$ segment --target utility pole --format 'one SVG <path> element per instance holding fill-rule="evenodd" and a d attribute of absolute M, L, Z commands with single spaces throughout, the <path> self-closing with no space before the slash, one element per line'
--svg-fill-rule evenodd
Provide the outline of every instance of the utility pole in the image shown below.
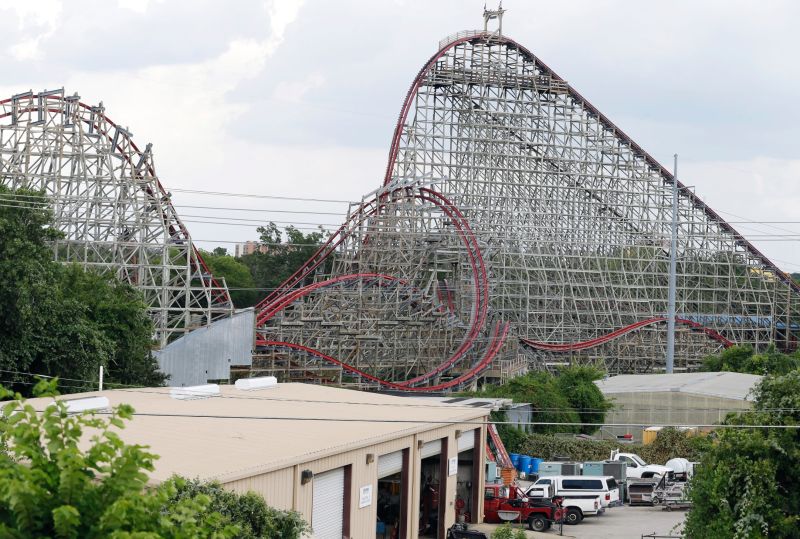
<path fill-rule="evenodd" d="M 678 160 L 678 155 L 675 153 L 674 158 L 672 202 L 671 242 L 670 251 L 668 291 L 668 303 L 666 369 L 666 374 L 672 374 L 674 369 L 675 330 L 676 314 L 676 283 L 677 261 L 677 241 L 678 219 L 678 180 L 677 176 Z"/>

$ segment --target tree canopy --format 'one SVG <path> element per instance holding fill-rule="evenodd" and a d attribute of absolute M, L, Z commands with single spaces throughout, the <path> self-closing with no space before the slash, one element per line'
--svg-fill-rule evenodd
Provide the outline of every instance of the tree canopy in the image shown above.
<path fill-rule="evenodd" d="M 202 256 L 214 277 L 223 277 L 230 291 L 231 298 L 235 307 L 240 309 L 252 306 L 257 303 L 262 295 L 258 291 L 249 266 L 229 255 L 224 248 L 217 248 L 212 252 L 202 252 Z"/>
<path fill-rule="evenodd" d="M 513 378 L 501 385 L 486 385 L 482 391 L 465 393 L 476 396 L 511 398 L 514 402 L 531 404 L 533 409 L 532 421 L 554 423 L 586 423 L 601 424 L 605 417 L 605 413 L 611 408 L 611 404 L 593 382 L 603 376 L 602 371 L 589 367 L 568 367 L 560 370 L 557 375 L 541 371 L 531 372 L 523 376 Z M 569 432 L 593 433 L 599 428 L 592 425 L 537 425 L 527 430 L 539 433 Z M 499 429 L 504 439 L 520 435 L 503 426 Z"/>
<path fill-rule="evenodd" d="M 724 423 L 730 426 L 759 425 L 752 428 L 725 428 L 718 431 L 719 440 L 705 452 L 692 480 L 689 495 L 694 504 L 688 515 L 685 526 L 685 536 L 699 539 L 738 538 L 784 538 L 797 537 L 797 527 L 800 521 L 800 429 L 795 426 L 800 425 L 800 371 L 796 370 L 781 376 L 768 376 L 757 386 L 753 410 L 729 416 Z M 776 425 L 790 428 L 767 428 L 760 425 Z"/>
<path fill-rule="evenodd" d="M 138 291 L 109 274 L 101 274 L 54 262 L 51 242 L 62 235 L 50 226 L 51 213 L 43 208 L 47 200 L 36 192 L 19 190 L 18 194 L 25 195 L 27 200 L 37 202 L 26 205 L 10 205 L 0 208 L 0 369 L 7 371 L 2 379 L 24 393 L 30 389 L 30 373 L 62 377 L 70 380 L 62 387 L 73 391 L 89 389 L 81 380 L 97 380 L 100 365 L 106 368 L 108 381 L 122 384 L 151 386 L 163 384 L 164 380 L 151 353 L 152 323 L 147 314 L 145 305 Z M 9 192 L 7 188 L 0 186 L 0 194 Z"/>
<path fill-rule="evenodd" d="M 764 353 L 756 353 L 751 346 L 743 345 L 729 347 L 718 354 L 707 356 L 703 362 L 703 369 L 711 372 L 726 371 L 764 375 L 771 374 L 776 375 L 785 374 L 800 367 L 800 351 L 790 354 L 780 353 L 773 343 Z"/>
<path fill-rule="evenodd" d="M 258 252 L 240 257 L 241 262 L 249 268 L 262 297 L 268 294 L 288 278 L 308 260 L 317 250 L 327 235 L 321 227 L 318 231 L 305 233 L 291 226 L 286 227 L 282 233 L 275 223 L 271 222 L 267 225 L 256 229 L 260 235 L 260 242 L 265 248 L 265 252 Z"/>

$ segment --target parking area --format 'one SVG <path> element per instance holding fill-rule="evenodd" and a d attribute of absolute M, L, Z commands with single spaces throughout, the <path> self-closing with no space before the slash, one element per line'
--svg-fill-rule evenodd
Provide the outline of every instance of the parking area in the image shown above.
<path fill-rule="evenodd" d="M 610 509 L 603 516 L 586 518 L 580 524 L 572 526 L 564 526 L 563 536 L 578 539 L 640 539 L 643 535 L 654 534 L 662 537 L 679 536 L 686 514 L 686 510 L 664 511 L 659 507 L 623 506 Z M 559 536 L 558 526 L 545 533 L 528 532 L 528 538 L 537 538 Z M 498 526 L 486 524 L 473 527 L 489 534 Z"/>
<path fill-rule="evenodd" d="M 686 510 L 664 511 L 659 507 L 623 506 L 608 510 L 605 514 L 599 517 L 586 518 L 581 524 L 569 527 L 569 534 L 577 539 L 589 538 L 596 539 L 602 539 L 639 538 L 643 535 L 655 533 L 660 536 L 679 535 L 686 514 Z"/>

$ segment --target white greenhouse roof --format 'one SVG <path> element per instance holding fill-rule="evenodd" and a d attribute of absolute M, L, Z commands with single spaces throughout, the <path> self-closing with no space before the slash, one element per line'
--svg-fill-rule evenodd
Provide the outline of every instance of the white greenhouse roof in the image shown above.
<path fill-rule="evenodd" d="M 752 400 L 750 392 L 761 379 L 761 376 L 731 372 L 699 372 L 697 373 L 660 374 L 632 375 L 619 375 L 595 382 L 604 394 L 613 394 L 647 392 L 675 392 L 740 400 Z"/>

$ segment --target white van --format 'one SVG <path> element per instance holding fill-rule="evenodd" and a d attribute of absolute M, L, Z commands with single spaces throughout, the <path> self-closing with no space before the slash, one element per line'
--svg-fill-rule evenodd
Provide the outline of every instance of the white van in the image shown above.
<path fill-rule="evenodd" d="M 621 504 L 619 487 L 615 479 L 610 476 L 546 476 L 537 480 L 531 487 L 546 485 L 553 485 L 555 489 L 555 495 L 572 497 L 580 495 L 589 495 L 600 496 L 600 499 L 602 507 L 612 507 Z"/>

